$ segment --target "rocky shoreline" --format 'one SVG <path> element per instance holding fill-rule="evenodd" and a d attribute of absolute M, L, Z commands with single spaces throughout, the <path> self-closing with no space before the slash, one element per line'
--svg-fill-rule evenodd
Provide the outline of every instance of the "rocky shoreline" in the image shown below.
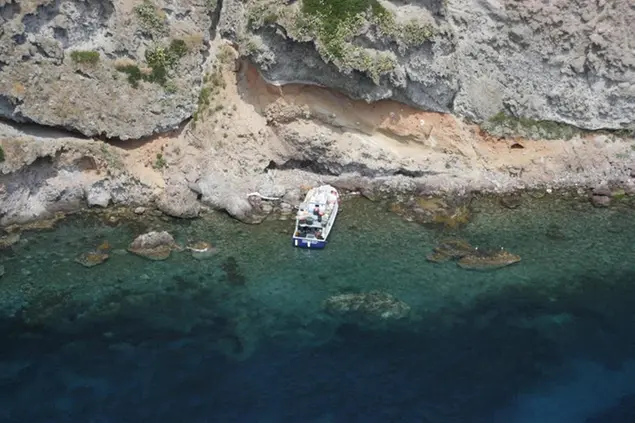
<path fill-rule="evenodd" d="M 348 15 L 336 13 L 337 2 L 320 15 L 309 1 L 290 4 L 278 1 L 212 2 L 193 0 L 177 5 L 156 0 L 135 3 L 119 0 L 96 3 L 40 1 L 24 4 L 10 2 L 0 6 L 0 52 L 0 117 L 7 120 L 0 122 L 0 226 L 27 222 L 86 207 L 155 207 L 170 216 L 192 218 L 209 209 L 224 210 L 241 221 L 256 224 L 273 208 L 254 194 L 281 199 L 287 208 L 298 203 L 302 186 L 327 182 L 347 191 L 359 191 L 370 198 L 407 195 L 462 196 L 478 193 L 507 195 L 527 190 L 581 190 L 598 204 L 607 204 L 612 192 L 635 190 L 635 141 L 633 137 L 633 62 L 622 18 L 634 12 L 626 1 L 581 8 L 532 2 L 486 5 L 468 0 L 454 0 L 426 5 L 403 5 L 384 0 L 372 4 L 361 2 Z M 320 30 L 324 18 L 336 33 Z"/>
<path fill-rule="evenodd" d="M 567 139 L 526 138 L 496 133 L 447 114 L 424 112 L 390 100 L 371 103 L 353 100 L 328 88 L 297 84 L 280 87 L 266 82 L 249 62 L 226 58 L 238 56 L 229 44 L 224 44 L 224 62 L 214 67 L 213 97 L 198 115 L 173 132 L 137 140 L 119 141 L 81 137 L 63 130 L 23 123 L 0 122 L 0 142 L 5 158 L 0 164 L 0 226 L 19 224 L 89 207 L 102 208 L 116 206 L 155 208 L 170 217 L 193 218 L 209 210 L 223 210 L 244 223 L 258 223 L 275 210 L 291 210 L 303 197 L 302 188 L 328 182 L 345 192 L 358 192 L 371 199 L 420 197 L 467 198 L 473 195 L 497 195 L 507 197 L 526 191 L 549 193 L 563 190 L 586 196 L 598 205 L 609 205 L 611 197 L 635 194 L 635 140 L 616 133 L 580 132 Z M 260 197 L 278 198 L 273 203 Z"/>
<path fill-rule="evenodd" d="M 154 183 L 141 180 L 133 173 L 121 168 L 112 169 L 108 160 L 118 160 L 107 156 L 115 148 L 97 141 L 51 140 L 50 144 L 28 143 L 25 149 L 31 157 L 13 168 L 1 165 L 5 174 L 0 176 L 0 225 L 5 228 L 14 224 L 22 225 L 53 218 L 60 213 L 71 213 L 92 208 L 112 208 L 123 207 L 142 213 L 145 208 L 171 217 L 194 218 L 213 210 L 223 211 L 245 223 L 259 223 L 273 213 L 289 213 L 299 204 L 307 187 L 328 182 L 350 196 L 358 194 L 372 200 L 383 200 L 410 206 L 419 199 L 425 199 L 431 206 L 436 200 L 440 209 L 450 210 L 452 203 L 464 203 L 474 196 L 496 196 L 510 208 L 514 208 L 515 198 L 524 193 L 537 198 L 548 195 L 587 199 L 600 208 L 635 195 L 635 178 L 628 164 L 621 163 L 606 172 L 615 163 L 603 162 L 582 173 L 566 172 L 551 177 L 546 171 L 540 176 L 541 165 L 536 166 L 528 172 L 507 173 L 482 169 L 474 179 L 474 172 L 463 174 L 434 174 L 418 177 L 400 175 L 371 177 L 354 173 L 338 175 L 323 175 L 300 169 L 273 169 L 260 174 L 236 175 L 226 174 L 189 180 L 187 172 L 192 164 L 186 164 L 181 168 L 173 167 Z M 629 141 L 615 141 L 631 148 Z M 263 200 L 260 196 L 275 198 L 279 200 Z"/>

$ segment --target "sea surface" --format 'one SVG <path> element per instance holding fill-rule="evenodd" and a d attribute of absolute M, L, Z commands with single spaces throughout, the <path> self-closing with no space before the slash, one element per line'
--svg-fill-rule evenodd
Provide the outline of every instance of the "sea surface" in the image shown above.
<path fill-rule="evenodd" d="M 519 208 L 510 211 L 489 198 L 474 201 L 472 222 L 453 231 L 407 222 L 387 211 L 387 206 L 358 199 L 345 201 L 327 249 L 319 252 L 291 248 L 292 221 L 272 220 L 257 226 L 246 226 L 218 213 L 197 220 L 141 219 L 114 224 L 94 216 L 75 216 L 60 222 L 54 230 L 23 233 L 20 242 L 0 252 L 5 274 L 0 279 L 0 422 L 41 423 L 47 422 L 108 423 L 148 422 L 343 423 L 629 423 L 635 420 L 635 210 L 628 205 L 599 210 L 584 202 L 548 196 L 539 200 L 526 196 Z M 461 269 L 455 262 L 431 263 L 425 258 L 442 239 L 461 238 L 482 249 L 505 249 L 522 257 L 521 262 L 498 270 L 476 271 Z M 402 319 L 376 319 L 327 313 L 324 300 L 335 295 L 373 292 L 388 294 L 410 306 L 410 314 Z M 181 243 L 203 240 L 217 245 L 214 257 L 198 261 L 187 251 L 175 252 L 165 261 L 151 261 L 125 252 L 126 245 L 147 230 L 167 230 Z M 98 266 L 86 269 L 74 261 L 75 257 L 106 242 L 112 247 L 109 260 Z"/>

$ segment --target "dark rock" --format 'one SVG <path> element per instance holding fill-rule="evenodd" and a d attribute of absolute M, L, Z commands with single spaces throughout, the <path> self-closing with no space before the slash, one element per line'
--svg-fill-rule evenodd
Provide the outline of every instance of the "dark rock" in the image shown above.
<path fill-rule="evenodd" d="M 591 198 L 591 203 L 596 207 L 608 207 L 611 203 L 611 199 L 609 196 L 601 195 L 592 195 Z"/>
<path fill-rule="evenodd" d="M 224 262 L 221 267 L 226 274 L 226 279 L 229 284 L 233 285 L 242 286 L 246 284 L 246 279 L 244 275 L 239 271 L 239 267 L 237 262 L 235 258 L 230 256 Z"/>
<path fill-rule="evenodd" d="M 441 242 L 436 248 L 435 246 L 433 253 L 429 254 L 426 258 L 428 261 L 438 263 L 459 259 L 471 254 L 475 251 L 475 248 L 465 241 L 458 239 L 450 239 Z"/>
<path fill-rule="evenodd" d="M 608 186 L 604 185 L 603 185 L 595 187 L 592 191 L 592 195 L 595 196 L 605 196 L 609 197 L 613 194 L 612 193 Z"/>
<path fill-rule="evenodd" d="M 505 207 L 509 209 L 515 209 L 519 207 L 520 207 L 522 200 L 520 195 L 511 195 L 509 196 L 505 196 L 500 198 L 500 203 Z"/>
<path fill-rule="evenodd" d="M 471 216 L 470 202 L 468 198 L 450 198 L 424 197 L 417 197 L 404 201 L 397 201 L 390 203 L 389 210 L 409 221 L 414 221 L 422 224 L 441 225 L 452 229 L 457 228 L 469 223 Z"/>
<path fill-rule="evenodd" d="M 559 226 L 555 224 L 552 224 L 548 226 L 548 227 L 545 234 L 548 239 L 555 240 L 565 240 L 567 237 Z"/>

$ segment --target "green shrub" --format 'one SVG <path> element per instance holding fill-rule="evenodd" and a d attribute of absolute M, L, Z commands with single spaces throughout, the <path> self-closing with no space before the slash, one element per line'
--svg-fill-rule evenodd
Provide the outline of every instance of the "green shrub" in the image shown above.
<path fill-rule="evenodd" d="M 5 160 L 5 155 L 4 150 L 2 146 L 0 146 L 0 163 L 4 162 Z"/>
<path fill-rule="evenodd" d="M 100 52 L 94 51 L 75 50 L 70 53 L 71 58 L 74 62 L 82 64 L 88 64 L 93 65 L 99 62 L 100 58 Z"/>
<path fill-rule="evenodd" d="M 166 160 L 165 159 L 161 153 L 157 153 L 155 162 L 152 166 L 156 169 L 160 169 L 164 168 L 167 164 Z"/>
<path fill-rule="evenodd" d="M 145 56 L 147 64 L 151 69 L 150 74 L 144 74 L 137 65 L 125 65 L 117 67 L 116 69 L 128 75 L 128 80 L 133 87 L 137 88 L 140 80 L 156 83 L 170 89 L 174 89 L 168 83 L 168 75 L 170 70 L 176 66 L 181 58 L 187 54 L 188 50 L 186 43 L 182 40 L 176 39 L 171 41 L 170 45 L 166 48 L 161 46 L 146 50 Z"/>
<path fill-rule="evenodd" d="M 357 31 L 360 25 L 359 16 L 370 11 L 373 17 L 382 17 L 391 14 L 376 0 L 302 0 L 302 13 L 308 18 L 305 24 L 316 25 L 318 28 L 313 28 L 329 56 L 340 59 L 344 56 L 344 42 Z"/>
<path fill-rule="evenodd" d="M 168 48 L 162 47 L 155 47 L 157 48 L 147 50 L 145 56 L 149 67 L 153 69 L 148 78 L 149 81 L 164 85 L 167 81 L 168 74 L 169 70 L 175 67 L 180 59 L 187 54 L 188 48 L 183 40 L 173 40 Z"/>
<path fill-rule="evenodd" d="M 135 65 L 126 65 L 124 66 L 119 66 L 115 69 L 126 74 L 127 74 L 127 78 L 129 83 L 131 84 L 133 88 L 138 88 L 139 81 L 145 78 L 141 71 L 139 67 Z"/>
<path fill-rule="evenodd" d="M 169 49 L 172 55 L 173 54 L 174 55 L 179 59 L 183 57 L 188 53 L 188 49 L 187 45 L 185 41 L 181 39 L 175 39 L 171 41 Z"/>
<path fill-rule="evenodd" d="M 142 4 L 138 5 L 133 9 L 139 19 L 143 29 L 150 32 L 162 32 L 165 28 L 165 15 L 157 7 L 147 0 Z"/>

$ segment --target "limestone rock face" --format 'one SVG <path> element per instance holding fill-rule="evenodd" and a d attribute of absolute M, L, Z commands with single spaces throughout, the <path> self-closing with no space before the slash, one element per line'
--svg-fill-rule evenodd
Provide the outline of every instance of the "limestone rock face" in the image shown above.
<path fill-rule="evenodd" d="M 0 5 L 0 116 L 14 120 L 66 128 L 86 135 L 133 139 L 173 129 L 195 112 L 208 56 L 215 54 L 208 41 L 218 35 L 235 41 L 267 79 L 278 83 L 301 82 L 329 86 L 370 102 L 390 98 L 427 110 L 452 113 L 481 122 L 502 114 L 532 119 L 562 122 L 589 129 L 633 127 L 635 112 L 635 51 L 632 47 L 631 23 L 635 20 L 635 11 L 630 0 L 575 2 L 544 2 L 540 0 L 434 0 L 403 2 L 385 0 L 356 2 L 354 8 L 338 11 L 339 2 L 264 0 L 186 0 L 175 2 L 164 0 L 1 0 Z"/>
<path fill-rule="evenodd" d="M 219 25 L 221 35 L 234 39 L 259 67 L 267 79 L 280 83 L 293 82 L 313 83 L 336 88 L 368 101 L 390 98 L 430 110 L 452 113 L 479 121 L 486 120 L 501 113 L 538 120 L 558 121 L 589 129 L 629 127 L 633 125 L 635 108 L 635 51 L 632 47 L 632 23 L 635 19 L 635 11 L 630 0 L 574 2 L 546 2 L 539 0 L 435 0 L 411 2 L 388 1 L 368 2 L 367 9 L 338 11 L 336 2 L 284 2 L 280 0 L 225 0 Z"/>
<path fill-rule="evenodd" d="M 157 202 L 157 207 L 166 214 L 174 217 L 191 218 L 198 216 L 200 209 L 200 204 L 197 200 L 197 196 L 195 192 L 190 189 L 185 181 L 171 181 L 166 186 L 163 193 Z"/>
<path fill-rule="evenodd" d="M 122 0 L 39 0 L 25 1 L 0 1 L 0 116 L 14 120 L 67 128 L 89 136 L 101 135 L 126 139 L 136 138 L 175 128 L 195 111 L 202 78 L 202 67 L 210 34 L 212 7 L 207 0 L 188 0 L 176 2 L 157 0 L 126 1 Z"/>

